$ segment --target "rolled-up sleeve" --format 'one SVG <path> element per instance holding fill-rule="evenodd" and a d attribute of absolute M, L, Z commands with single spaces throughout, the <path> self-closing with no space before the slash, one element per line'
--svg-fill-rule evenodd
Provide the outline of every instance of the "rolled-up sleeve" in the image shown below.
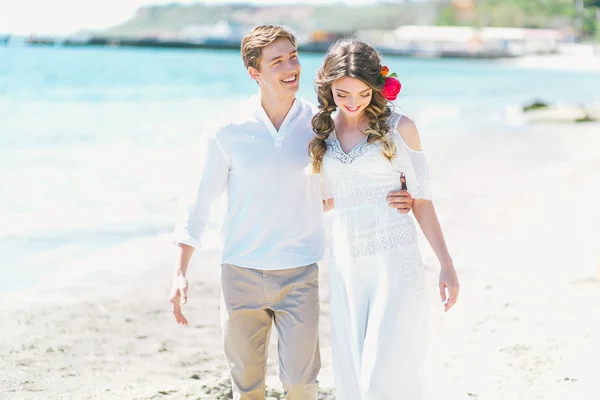
<path fill-rule="evenodd" d="M 331 198 L 333 198 L 333 193 L 331 188 L 331 184 L 328 178 L 325 174 L 324 171 L 321 171 L 320 176 L 320 186 L 323 200 L 327 200 Z"/>
<path fill-rule="evenodd" d="M 223 193 L 227 185 L 230 166 L 229 160 L 214 131 L 206 137 L 200 147 L 197 162 L 190 162 L 192 170 L 185 172 L 194 178 L 187 179 L 180 199 L 175 221 L 174 242 L 188 245 L 198 249 L 202 244 L 202 238 L 207 229 L 212 205 Z"/>

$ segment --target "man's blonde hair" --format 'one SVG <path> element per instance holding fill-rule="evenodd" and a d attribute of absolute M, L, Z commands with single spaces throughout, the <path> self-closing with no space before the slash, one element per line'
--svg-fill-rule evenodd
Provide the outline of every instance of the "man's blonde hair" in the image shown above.
<path fill-rule="evenodd" d="M 256 27 L 243 38 L 241 45 L 241 53 L 244 64 L 246 68 L 251 67 L 258 69 L 261 59 L 262 49 L 279 39 L 284 38 L 288 39 L 296 47 L 296 37 L 290 32 L 281 27 L 270 25 L 262 25 Z"/>

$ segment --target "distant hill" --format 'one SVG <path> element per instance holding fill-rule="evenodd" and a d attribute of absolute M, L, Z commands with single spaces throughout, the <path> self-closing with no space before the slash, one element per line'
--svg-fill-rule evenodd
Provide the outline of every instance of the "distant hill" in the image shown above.
<path fill-rule="evenodd" d="M 351 32 L 360 29 L 392 29 L 404 24 L 435 24 L 440 8 L 444 6 L 444 2 L 420 2 L 414 3 L 408 2 L 395 4 L 393 3 L 356 6 L 342 4 L 334 5 L 293 5 L 271 6 L 227 5 L 207 5 L 200 3 L 189 5 L 175 4 L 143 7 L 129 20 L 102 33 L 106 35 L 130 37 L 151 36 L 158 34 L 176 34 L 190 24 L 207 24 L 225 20 L 246 25 L 256 25 L 266 23 L 289 26 L 291 28 L 308 32 L 320 30 L 340 34 Z"/>

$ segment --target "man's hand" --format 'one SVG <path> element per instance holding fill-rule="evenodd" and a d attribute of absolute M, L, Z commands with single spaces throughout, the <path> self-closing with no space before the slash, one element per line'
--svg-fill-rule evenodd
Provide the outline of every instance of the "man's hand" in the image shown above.
<path fill-rule="evenodd" d="M 189 325 L 187 320 L 182 313 L 181 306 L 187 302 L 187 298 L 188 282 L 185 276 L 178 276 L 176 275 L 174 279 L 173 284 L 171 291 L 170 297 L 170 301 L 172 304 L 172 309 L 177 323 L 183 325 Z"/>
<path fill-rule="evenodd" d="M 404 174 L 401 174 L 400 178 L 401 186 L 401 190 L 395 191 L 390 192 L 387 198 L 389 206 L 397 209 L 399 213 L 406 214 L 409 212 L 412 206 L 412 196 L 408 192 L 406 188 L 406 180 Z"/>

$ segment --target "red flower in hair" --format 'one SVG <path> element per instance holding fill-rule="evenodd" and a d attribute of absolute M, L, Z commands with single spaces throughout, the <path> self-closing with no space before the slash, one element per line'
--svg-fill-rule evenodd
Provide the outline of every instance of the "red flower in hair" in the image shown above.
<path fill-rule="evenodd" d="M 388 101 L 396 100 L 397 96 L 401 89 L 401 84 L 397 77 L 396 73 L 389 74 L 389 68 L 386 66 L 381 66 L 380 73 L 378 80 L 383 86 L 381 93 Z"/>
<path fill-rule="evenodd" d="M 401 83 L 397 78 L 393 76 L 386 77 L 382 91 L 382 95 L 389 101 L 394 101 L 397 97 L 401 90 Z"/>

